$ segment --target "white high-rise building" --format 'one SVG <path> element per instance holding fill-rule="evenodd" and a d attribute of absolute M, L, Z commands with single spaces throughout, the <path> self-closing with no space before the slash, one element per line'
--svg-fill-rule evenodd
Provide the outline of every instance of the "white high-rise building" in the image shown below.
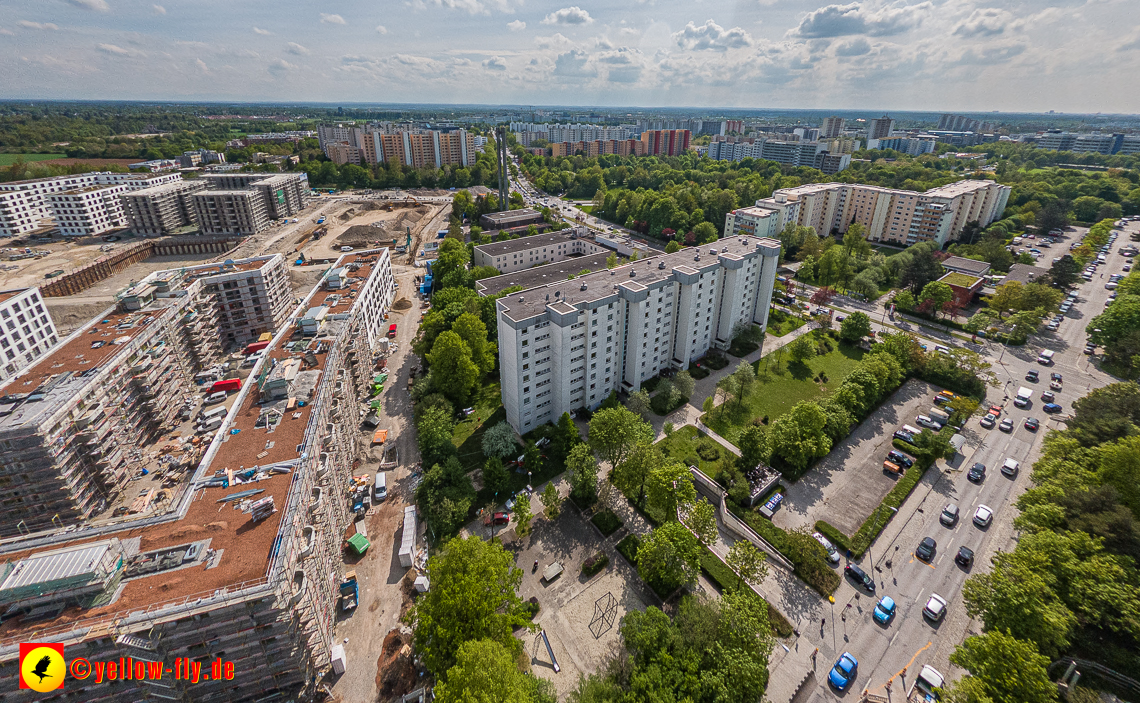
<path fill-rule="evenodd" d="M 824 119 L 820 129 L 820 133 L 819 137 L 822 139 L 830 139 L 842 136 L 845 125 L 845 119 L 837 116 L 833 116 Z"/>
<path fill-rule="evenodd" d="M 520 433 L 557 420 L 564 412 L 598 405 L 614 390 L 631 392 L 664 369 L 683 369 L 713 348 L 726 349 L 739 325 L 755 324 L 765 329 L 781 244 L 775 239 L 734 235 L 706 245 L 639 260 L 619 267 L 512 293 L 497 301 L 502 398 L 509 424 Z M 522 286 L 541 271 L 541 267 L 517 272 Z"/>
<path fill-rule="evenodd" d="M 33 179 L 0 183 L 0 236 L 18 236 L 43 226 L 42 221 L 56 215 L 52 208 L 51 195 L 101 186 L 122 185 L 124 190 L 136 190 L 181 181 L 181 173 L 153 174 L 91 172 L 81 174 Z M 72 202 L 69 198 L 60 202 Z"/>
<path fill-rule="evenodd" d="M 0 381 L 5 381 L 24 368 L 34 363 L 58 342 L 58 334 L 49 312 L 45 307 L 39 287 L 23 289 L 0 291 Z"/>

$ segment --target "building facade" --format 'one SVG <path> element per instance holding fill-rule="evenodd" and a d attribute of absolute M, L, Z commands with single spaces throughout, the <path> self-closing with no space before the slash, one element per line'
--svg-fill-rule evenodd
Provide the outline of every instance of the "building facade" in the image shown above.
<path fill-rule="evenodd" d="M 270 221 L 263 193 L 255 190 L 207 190 L 197 192 L 191 195 L 192 209 L 203 235 L 230 235 L 251 236 L 269 227 Z"/>
<path fill-rule="evenodd" d="M 830 139 L 842 137 L 846 122 L 844 118 L 836 116 L 832 116 L 824 119 L 820 129 L 820 139 Z"/>
<path fill-rule="evenodd" d="M 665 368 L 682 369 L 714 348 L 726 349 L 742 324 L 766 326 L 780 248 L 777 240 L 752 237 L 729 237 L 706 247 L 690 248 L 637 261 L 615 268 L 532 288 L 497 299 L 502 396 L 508 423 L 522 433 L 544 423 L 557 421 L 563 412 L 599 405 L 613 391 L 631 392 Z M 527 280 L 526 272 L 519 272 L 520 280 Z"/>
<path fill-rule="evenodd" d="M 641 134 L 641 141 L 643 145 L 643 155 L 679 156 L 687 152 L 690 144 L 690 131 L 686 129 L 655 129 L 646 131 Z"/>
<path fill-rule="evenodd" d="M 71 191 L 80 191 L 101 186 L 125 186 L 125 190 L 137 190 L 182 180 L 180 174 L 129 174 L 105 172 L 91 172 L 89 173 L 0 183 L 0 236 L 17 236 L 47 226 L 43 221 L 55 216 L 52 206 L 51 196 Z M 74 199 L 64 199 L 60 202 L 75 203 Z"/>
<path fill-rule="evenodd" d="M 830 153 L 825 142 L 778 139 L 770 139 L 762 137 L 714 137 L 708 148 L 708 157 L 715 160 L 739 161 L 748 158 L 771 160 L 793 167 L 804 166 L 815 168 L 829 174 L 833 174 L 845 169 L 850 165 L 850 153 Z"/>
<path fill-rule="evenodd" d="M 83 188 L 49 194 L 48 201 L 56 222 L 56 227 L 63 237 L 91 236 L 123 228 L 128 224 L 119 195 L 128 191 L 126 185 L 94 185 Z"/>
<path fill-rule="evenodd" d="M 868 139 L 881 139 L 890 137 L 894 127 L 895 120 L 884 114 L 881 118 L 873 118 L 867 121 L 867 135 Z"/>
<path fill-rule="evenodd" d="M 58 333 L 38 287 L 23 289 L 0 291 L 0 352 L 4 358 L 0 362 L 0 382 L 6 381 L 28 366 L 34 363 L 58 343 Z"/>
<path fill-rule="evenodd" d="M 473 266 L 492 266 L 502 274 L 511 273 L 539 265 L 558 262 L 574 257 L 579 257 L 606 251 L 606 248 L 585 237 L 580 237 L 570 229 L 504 241 L 474 247 Z"/>
<path fill-rule="evenodd" d="M 172 233 L 182 228 L 197 224 L 191 201 L 192 194 L 207 189 L 207 181 L 195 179 L 166 184 L 124 193 L 120 198 L 127 221 L 131 231 L 137 234 L 154 236 Z"/>
<path fill-rule="evenodd" d="M 890 149 L 914 156 L 934 152 L 938 139 L 935 135 L 925 136 L 920 135 L 916 137 L 893 137 L 878 139 L 869 139 L 867 143 L 867 149 Z"/>

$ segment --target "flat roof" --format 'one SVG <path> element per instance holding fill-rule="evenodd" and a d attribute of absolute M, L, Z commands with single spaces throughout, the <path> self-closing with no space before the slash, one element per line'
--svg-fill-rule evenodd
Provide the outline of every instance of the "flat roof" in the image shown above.
<path fill-rule="evenodd" d="M 563 244 L 583 238 L 578 236 L 571 230 L 561 230 L 563 231 L 521 237 L 514 239 L 486 244 L 475 247 L 476 250 L 493 257 L 532 249 L 544 246 Z"/>
<path fill-rule="evenodd" d="M 1027 283 L 1031 282 L 1043 274 L 1047 273 L 1047 269 L 1042 268 L 1030 265 L 1015 263 L 1011 267 L 1008 273 L 999 285 L 1015 281 L 1023 283 Z"/>
<path fill-rule="evenodd" d="M 520 285 L 525 289 L 560 281 L 566 281 L 571 274 L 575 275 L 583 270 L 598 271 L 605 268 L 608 257 L 612 254 L 618 256 L 615 252 L 607 251 L 588 255 L 574 256 L 553 264 L 548 264 L 498 276 L 482 279 L 476 282 L 477 290 L 481 295 L 488 296 L 494 295 L 509 287 Z"/>
<path fill-rule="evenodd" d="M 488 213 L 482 216 L 494 222 L 502 222 L 525 218 L 542 217 L 541 213 L 535 210 L 527 208 L 512 210 L 492 213 Z"/>
<path fill-rule="evenodd" d="M 0 291 L 0 303 L 6 302 L 27 292 L 33 288 L 23 288 L 21 289 L 16 289 Z"/>
<path fill-rule="evenodd" d="M 64 549 L 37 553 L 16 563 L 13 569 L 0 585 L 0 591 L 15 589 L 66 579 L 95 572 L 99 562 L 110 548 L 112 542 L 106 540 Z"/>
<path fill-rule="evenodd" d="M 981 275 L 987 272 L 992 266 L 987 262 L 976 260 L 958 256 L 952 256 L 945 259 L 942 263 L 943 268 L 958 270 L 964 273 L 972 273 L 976 275 Z"/>

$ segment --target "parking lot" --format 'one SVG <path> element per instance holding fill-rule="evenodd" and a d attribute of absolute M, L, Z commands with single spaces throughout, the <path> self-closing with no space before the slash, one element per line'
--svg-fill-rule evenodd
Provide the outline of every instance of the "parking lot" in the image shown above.
<path fill-rule="evenodd" d="M 933 397 L 941 389 L 913 378 L 902 386 L 811 470 L 787 489 L 782 506 L 773 517 L 773 522 L 781 528 L 790 529 L 813 525 L 818 519 L 824 519 L 848 535 L 853 534 L 893 487 L 897 479 L 883 471 L 883 461 L 892 447 L 892 433 L 903 424 L 914 424 L 916 416 L 929 410 L 933 405 Z"/>

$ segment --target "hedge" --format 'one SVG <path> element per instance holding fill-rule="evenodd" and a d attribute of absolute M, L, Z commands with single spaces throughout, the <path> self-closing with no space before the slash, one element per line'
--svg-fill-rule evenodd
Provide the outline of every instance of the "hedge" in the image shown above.
<path fill-rule="evenodd" d="M 603 510 L 594 515 L 590 521 L 597 527 L 604 537 L 608 537 L 622 527 L 623 523 L 611 510 Z"/>
<path fill-rule="evenodd" d="M 605 553 L 599 552 L 583 562 L 581 570 L 584 575 L 591 577 L 599 572 L 608 565 L 608 557 Z"/>
<path fill-rule="evenodd" d="M 640 539 L 637 535 L 629 534 L 616 545 L 618 552 L 631 564 L 636 567 L 636 554 L 640 543 Z"/>
<path fill-rule="evenodd" d="M 793 563 L 794 573 L 803 581 L 823 596 L 830 596 L 840 584 L 840 578 L 823 559 L 819 559 L 815 565 L 804 559 L 800 558 L 799 554 L 787 547 L 786 532 L 765 518 L 760 517 L 750 510 L 742 512 L 738 506 L 730 502 L 727 504 L 731 512 L 751 527 L 770 544 Z"/>
<path fill-rule="evenodd" d="M 723 591 L 736 587 L 739 582 L 739 577 L 716 555 L 706 547 L 701 557 L 701 568 L 705 575 Z M 770 628 L 775 636 L 788 637 L 794 634 L 793 626 L 782 613 L 760 596 L 752 588 L 746 588 L 745 592 L 751 594 L 762 601 L 767 611 Z"/>

